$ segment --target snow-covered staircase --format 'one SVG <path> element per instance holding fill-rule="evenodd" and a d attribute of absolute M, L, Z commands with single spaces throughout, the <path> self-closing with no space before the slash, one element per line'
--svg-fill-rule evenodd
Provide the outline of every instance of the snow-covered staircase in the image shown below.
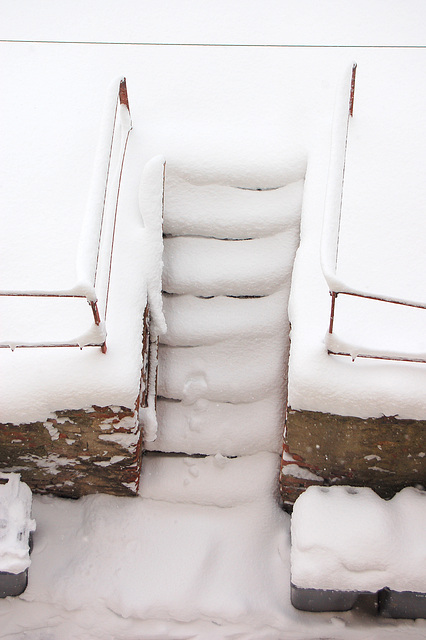
<path fill-rule="evenodd" d="M 168 331 L 160 338 L 157 412 L 159 425 L 157 439 L 145 445 L 147 450 L 174 453 L 237 456 L 265 452 L 280 453 L 287 385 L 288 325 L 287 307 L 294 257 L 299 241 L 299 227 L 305 166 L 303 161 L 271 188 L 252 178 L 248 181 L 232 175 L 222 182 L 206 181 L 167 163 L 165 184 L 163 301 Z"/>

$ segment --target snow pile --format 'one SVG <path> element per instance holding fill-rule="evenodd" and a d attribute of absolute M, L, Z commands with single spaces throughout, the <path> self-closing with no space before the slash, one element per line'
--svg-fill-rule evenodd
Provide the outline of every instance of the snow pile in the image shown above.
<path fill-rule="evenodd" d="M 15 473 L 8 474 L 0 473 L 0 572 L 6 572 L 16 574 L 22 573 L 30 566 L 31 562 L 29 554 L 29 534 L 35 530 L 36 526 L 35 520 L 31 519 L 32 494 L 29 486 L 20 481 L 20 475 Z"/>
<path fill-rule="evenodd" d="M 388 501 L 381 499 L 371 489 L 340 486 L 327 488 L 310 486 L 295 502 L 291 527 L 292 546 L 291 555 L 291 580 L 294 585 L 301 588 L 376 592 L 385 587 L 400 591 L 426 592 L 426 539 L 426 492 L 413 488 L 405 488 Z"/>
<path fill-rule="evenodd" d="M 164 225 L 164 247 L 163 298 L 168 331 L 161 338 L 159 351 L 158 412 L 160 427 L 156 441 L 146 446 L 154 451 L 238 455 L 263 451 L 280 452 L 283 421 L 282 414 L 285 400 L 288 335 L 287 305 L 294 257 L 299 241 L 299 222 L 306 160 L 304 154 L 293 150 L 294 156 L 288 151 L 278 165 L 259 166 L 256 176 L 254 159 L 238 165 L 224 177 L 222 167 L 203 157 L 200 163 L 187 160 L 180 166 L 175 162 L 167 165 Z"/>

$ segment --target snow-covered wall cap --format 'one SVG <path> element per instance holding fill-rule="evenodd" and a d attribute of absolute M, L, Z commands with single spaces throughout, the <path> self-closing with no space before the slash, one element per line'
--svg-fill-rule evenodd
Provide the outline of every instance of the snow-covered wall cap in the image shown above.
<path fill-rule="evenodd" d="M 151 317 L 151 334 L 160 335 L 167 331 L 162 304 L 162 280 L 163 258 L 163 234 L 162 229 L 164 198 L 165 164 L 165 159 L 161 156 L 156 156 L 147 163 L 143 170 L 139 191 L 139 205 L 142 218 L 148 238 L 146 245 L 147 254 L 146 269 L 148 300 Z"/>
<path fill-rule="evenodd" d="M 32 494 L 28 485 L 20 481 L 20 474 L 14 473 L 0 473 L 0 571 L 17 574 L 26 570 L 31 562 L 29 555 L 29 534 L 36 529 L 36 523 L 31 517 Z"/>
<path fill-rule="evenodd" d="M 385 587 L 400 591 L 426 592 L 426 491 L 411 487 L 405 488 L 388 501 L 381 499 L 372 489 L 346 486 L 321 487 L 311 486 L 295 501 L 291 526 L 292 547 L 291 552 L 291 578 L 294 585 L 301 588 L 326 589 L 375 592 Z"/>

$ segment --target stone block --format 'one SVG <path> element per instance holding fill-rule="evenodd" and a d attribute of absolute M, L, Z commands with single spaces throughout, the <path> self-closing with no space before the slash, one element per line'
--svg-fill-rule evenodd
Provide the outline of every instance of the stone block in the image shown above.
<path fill-rule="evenodd" d="M 111 406 L 102 407 L 93 406 L 83 409 L 58 411 L 44 421 L 15 425 L 8 423 L 0 425 L 0 470 L 4 472 L 18 472 L 33 491 L 39 493 L 50 493 L 58 496 L 78 498 L 83 495 L 100 492 L 126 496 L 135 495 L 138 489 L 141 461 L 141 444 L 142 436 L 137 409 Z"/>
<path fill-rule="evenodd" d="M 401 419 L 396 416 L 384 416 L 364 419 L 352 416 L 343 416 L 288 408 L 287 412 L 284 442 L 284 452 L 280 477 L 281 492 L 284 504 L 290 508 L 299 495 L 309 486 L 317 484 L 333 485 L 337 484 L 370 487 L 383 498 L 390 498 L 406 486 L 426 486 L 426 421 Z"/>

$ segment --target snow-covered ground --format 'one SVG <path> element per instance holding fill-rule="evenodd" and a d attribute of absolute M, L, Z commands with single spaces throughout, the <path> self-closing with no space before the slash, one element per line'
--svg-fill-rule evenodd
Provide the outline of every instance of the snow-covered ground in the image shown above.
<path fill-rule="evenodd" d="M 231 172 L 249 175 L 266 172 L 273 183 L 284 158 L 292 157 L 295 146 L 306 149 L 309 158 L 303 232 L 305 242 L 299 258 L 310 254 L 306 269 L 296 265 L 296 276 L 310 281 L 309 313 L 293 299 L 293 312 L 298 314 L 299 333 L 293 339 L 302 343 L 299 371 L 318 383 L 329 306 L 327 286 L 320 278 L 318 241 L 326 182 L 335 85 L 353 59 L 369 85 L 392 76 L 408 79 L 426 67 L 426 51 L 423 47 L 424 3 L 412 0 L 399 7 L 381 0 L 353 2 L 210 1 L 90 3 L 16 0 L 1 3 L 0 79 L 7 92 L 1 123 L 3 192 L 15 215 L 2 214 L 6 257 L 35 261 L 49 278 L 49 254 L 62 267 L 61 254 L 74 247 L 96 140 L 99 115 L 108 85 L 117 76 L 126 75 L 134 127 L 129 152 L 133 167 L 123 192 L 131 221 L 138 216 L 138 184 L 144 163 L 157 153 L 202 175 L 213 165 L 224 184 Z M 34 497 L 33 514 L 37 522 L 28 589 L 21 597 L 0 602 L 0 638 L 11 640 L 159 640 L 173 638 L 272 640 L 426 638 L 426 622 L 382 620 L 360 609 L 343 614 L 306 614 L 291 608 L 289 596 L 290 518 L 277 505 L 278 454 L 254 453 L 234 460 L 218 455 L 205 458 L 170 457 L 153 453 L 145 455 L 140 497 L 129 499 L 99 495 L 71 501 L 47 497 Z M 55 381 L 56 392 L 40 404 L 30 364 L 26 371 L 24 403 L 32 420 L 71 401 L 81 407 L 74 390 L 87 394 L 76 381 L 75 355 L 69 355 L 71 388 L 66 379 Z M 407 371 L 404 402 L 424 418 L 424 369 L 402 365 Z M 23 393 L 13 384 L 2 398 L 7 414 L 14 416 Z M 313 397 L 311 387 L 302 384 L 298 398 L 319 407 L 328 389 Z M 380 386 L 379 397 L 392 408 L 394 374 Z M 341 406 L 336 394 L 335 409 L 348 410 L 359 396 L 359 385 L 354 393 L 348 389 Z M 53 241 L 55 214 L 61 217 L 65 248 Z M 378 365 L 356 363 L 355 377 L 370 382 L 366 373 Z M 18 253 L 7 251 L 10 238 L 23 240 Z M 46 234 L 41 234 L 37 221 L 40 214 L 46 222 Z M 34 232 L 44 245 L 38 251 L 31 241 Z M 117 275 L 119 285 L 127 283 L 125 272 Z"/>
<path fill-rule="evenodd" d="M 142 496 L 132 499 L 99 495 L 71 501 L 48 497 L 35 497 L 33 510 L 37 527 L 27 590 L 21 597 L 0 602 L 0 638 L 25 640 L 151 640 L 182 639 L 218 640 L 225 638 L 252 640 L 316 640 L 320 638 L 366 640 L 401 639 L 421 640 L 426 637 L 426 621 L 395 621 L 374 617 L 371 609 L 332 614 L 309 614 L 292 609 L 289 591 L 290 517 L 278 508 L 274 495 L 277 462 L 274 454 L 259 454 L 230 460 L 219 456 L 203 459 L 185 458 L 170 460 L 149 453 L 144 465 Z"/>

